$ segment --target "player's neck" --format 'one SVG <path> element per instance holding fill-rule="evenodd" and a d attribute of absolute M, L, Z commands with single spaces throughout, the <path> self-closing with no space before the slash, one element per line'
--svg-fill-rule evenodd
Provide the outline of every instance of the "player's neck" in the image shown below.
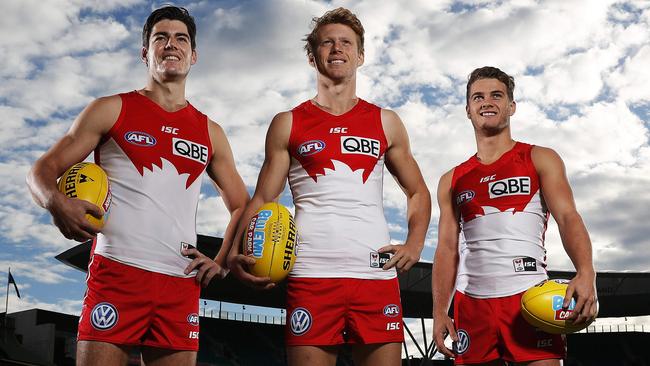
<path fill-rule="evenodd" d="M 168 82 L 162 83 L 152 78 L 151 77 L 146 87 L 138 91 L 141 94 L 147 97 L 160 106 L 160 107 L 169 112 L 175 112 L 187 106 L 187 101 L 185 98 L 185 80 L 177 82 Z"/>
<path fill-rule="evenodd" d="M 351 110 L 357 104 L 359 99 L 356 95 L 356 84 L 354 80 L 338 84 L 333 83 L 329 80 L 319 80 L 318 85 L 318 94 L 312 99 L 312 103 L 319 108 L 333 115 L 341 115 Z"/>
<path fill-rule="evenodd" d="M 490 164 L 496 161 L 505 153 L 511 150 L 515 146 L 516 142 L 511 137 L 509 133 L 504 133 L 493 136 L 477 136 L 477 147 L 478 151 L 476 156 L 479 161 L 484 164 Z"/>

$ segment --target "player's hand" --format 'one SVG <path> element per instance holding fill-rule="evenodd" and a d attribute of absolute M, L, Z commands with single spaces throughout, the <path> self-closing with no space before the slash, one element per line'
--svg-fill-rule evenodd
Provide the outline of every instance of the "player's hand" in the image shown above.
<path fill-rule="evenodd" d="M 383 247 L 378 250 L 379 253 L 392 253 L 392 257 L 381 269 L 387 270 L 393 267 L 400 273 L 408 271 L 413 265 L 419 261 L 421 250 L 407 244 L 395 244 L 393 245 L 388 245 Z"/>
<path fill-rule="evenodd" d="M 192 262 L 185 268 L 184 272 L 186 275 L 191 273 L 192 271 L 197 270 L 196 278 L 196 282 L 200 284 L 204 288 L 208 286 L 211 280 L 214 278 L 222 279 L 228 274 L 228 270 L 221 266 L 212 259 L 206 256 L 195 248 L 190 248 L 186 249 L 182 249 L 181 254 L 187 257 L 193 258 Z"/>
<path fill-rule="evenodd" d="M 268 290 L 275 287 L 275 283 L 271 282 L 271 277 L 258 277 L 250 274 L 246 269 L 257 261 L 252 257 L 239 254 L 228 256 L 228 266 L 231 272 L 243 283 L 253 288 L 261 290 Z"/>
<path fill-rule="evenodd" d="M 576 303 L 572 313 L 566 320 L 575 324 L 583 323 L 592 320 L 597 316 L 598 308 L 595 280 L 595 273 L 582 273 L 578 272 L 576 276 L 571 280 L 567 288 L 566 295 L 563 304 L 563 308 L 568 308 L 572 298 L 575 298 Z"/>
<path fill-rule="evenodd" d="M 60 194 L 55 197 L 48 209 L 52 215 L 53 221 L 65 238 L 80 242 L 84 242 L 95 237 L 100 229 L 89 222 L 85 215 L 90 214 L 100 220 L 104 214 L 103 209 L 89 202 L 78 199 L 72 199 Z"/>
<path fill-rule="evenodd" d="M 453 322 L 449 316 L 445 314 L 441 316 L 434 316 L 433 331 L 433 338 L 439 352 L 450 358 L 454 358 L 455 354 L 445 346 L 444 341 L 448 333 L 452 340 L 452 341 L 457 342 L 458 338 Z"/>

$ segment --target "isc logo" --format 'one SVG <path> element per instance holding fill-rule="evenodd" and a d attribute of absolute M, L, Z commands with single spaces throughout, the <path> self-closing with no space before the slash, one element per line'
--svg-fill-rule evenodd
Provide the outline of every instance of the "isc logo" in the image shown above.
<path fill-rule="evenodd" d="M 302 156 L 307 156 L 315 154 L 325 149 L 326 144 L 320 140 L 311 140 L 303 143 L 297 148 L 297 153 Z"/>
<path fill-rule="evenodd" d="M 400 328 L 400 323 L 398 322 L 390 322 L 386 324 L 386 330 L 399 330 Z"/>
<path fill-rule="evenodd" d="M 131 131 L 124 134 L 124 139 L 128 142 L 135 145 L 142 146 L 152 146 L 156 145 L 156 139 L 152 136 L 146 133 L 137 131 Z"/>
<path fill-rule="evenodd" d="M 380 144 L 379 140 L 369 138 L 353 136 L 341 136 L 341 152 L 344 154 L 359 154 L 371 156 L 379 159 L 380 148 Z"/>
<path fill-rule="evenodd" d="M 383 314 L 388 317 L 395 317 L 399 315 L 400 313 L 400 309 L 398 305 L 394 304 L 388 304 L 390 305 L 386 305 L 383 310 Z"/>
<path fill-rule="evenodd" d="M 189 159 L 195 161 L 206 164 L 208 159 L 208 148 L 205 146 L 191 141 L 178 138 L 172 138 L 173 153 L 174 155 L 181 156 Z"/>
<path fill-rule="evenodd" d="M 530 194 L 530 177 L 512 177 L 500 180 L 491 182 L 488 184 L 489 196 L 490 198 L 494 198 L 506 196 L 517 195 L 526 195 Z"/>

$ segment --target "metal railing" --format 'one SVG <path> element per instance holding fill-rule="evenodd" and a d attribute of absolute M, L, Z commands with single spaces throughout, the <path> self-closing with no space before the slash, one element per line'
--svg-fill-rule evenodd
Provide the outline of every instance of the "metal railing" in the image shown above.
<path fill-rule="evenodd" d="M 269 324 L 282 325 L 286 325 L 286 316 L 276 316 L 270 315 L 249 313 L 244 311 L 228 311 L 216 309 L 208 309 L 201 307 L 199 315 L 203 317 L 230 320 L 250 322 Z"/>
<path fill-rule="evenodd" d="M 584 329 L 577 333 L 600 333 L 623 332 L 650 332 L 650 328 L 644 324 L 630 324 L 625 323 L 621 324 L 597 325 L 591 325 Z"/>

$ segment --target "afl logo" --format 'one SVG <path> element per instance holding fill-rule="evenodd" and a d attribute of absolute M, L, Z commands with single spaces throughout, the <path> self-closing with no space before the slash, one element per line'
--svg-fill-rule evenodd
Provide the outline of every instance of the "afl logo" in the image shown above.
<path fill-rule="evenodd" d="M 470 338 L 468 334 L 465 330 L 461 329 L 457 331 L 458 339 L 457 343 L 456 341 L 455 353 L 457 354 L 461 354 L 465 353 L 468 349 L 470 345 Z"/>
<path fill-rule="evenodd" d="M 394 304 L 390 304 L 385 306 L 383 310 L 383 314 L 388 317 L 397 317 L 400 313 L 400 309 L 398 305 Z"/>
<path fill-rule="evenodd" d="M 116 309 L 112 304 L 105 302 L 95 305 L 91 313 L 91 323 L 94 328 L 101 331 L 109 330 L 117 324 L 118 320 L 118 313 Z"/>
<path fill-rule="evenodd" d="M 297 149 L 297 153 L 302 156 L 307 156 L 315 154 L 320 152 L 325 149 L 326 145 L 322 140 L 312 140 L 302 143 Z"/>
<path fill-rule="evenodd" d="M 199 324 L 199 318 L 198 314 L 194 313 L 187 315 L 187 321 L 190 325 L 194 326 L 198 326 Z"/>
<path fill-rule="evenodd" d="M 475 192 L 471 190 L 467 190 L 459 193 L 456 197 L 456 205 L 459 206 L 468 202 L 472 200 L 475 196 Z"/>
<path fill-rule="evenodd" d="M 295 335 L 300 336 L 306 333 L 310 328 L 312 324 L 312 318 L 310 313 L 306 309 L 302 308 L 296 308 L 292 313 L 290 319 L 291 332 Z"/>
<path fill-rule="evenodd" d="M 146 133 L 137 131 L 131 131 L 124 134 L 124 139 L 128 142 L 135 145 L 142 146 L 152 146 L 156 145 L 156 139 L 152 136 Z"/>

